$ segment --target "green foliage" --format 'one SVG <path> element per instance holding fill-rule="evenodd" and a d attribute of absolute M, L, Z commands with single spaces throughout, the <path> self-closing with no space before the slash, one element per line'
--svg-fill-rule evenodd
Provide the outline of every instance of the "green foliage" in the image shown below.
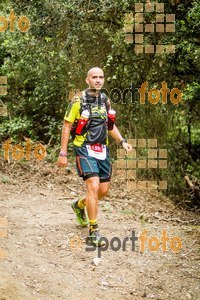
<path fill-rule="evenodd" d="M 46 144 L 59 146 L 63 115 L 67 106 L 67 98 L 70 90 L 74 88 L 81 89 L 85 88 L 85 74 L 90 67 L 97 66 L 104 68 L 106 76 L 105 88 L 109 90 L 116 88 L 123 90 L 133 83 L 138 89 L 144 81 L 149 81 L 149 89 L 155 87 L 160 89 L 162 81 L 166 81 L 170 89 L 176 87 L 182 90 L 183 94 L 182 102 L 177 106 L 173 105 L 168 98 L 168 104 L 164 105 L 160 103 L 153 105 L 147 101 L 145 105 L 140 105 L 139 101 L 132 101 L 128 95 L 126 103 L 112 104 L 113 108 L 117 110 L 118 118 L 117 124 L 123 135 L 129 138 L 157 138 L 159 148 L 168 148 L 169 154 L 169 167 L 166 174 L 170 187 L 169 191 L 180 195 L 184 189 L 184 174 L 199 176 L 198 159 L 200 148 L 198 122 L 200 85 L 199 80 L 200 59 L 199 40 L 198 35 L 200 8 L 197 1 L 169 1 L 165 5 L 167 13 L 174 13 L 176 17 L 176 33 L 160 34 L 155 34 L 152 41 L 156 44 L 176 44 L 176 53 L 169 55 L 146 54 L 136 55 L 134 51 L 134 46 L 125 44 L 123 28 L 125 13 L 131 12 L 134 3 L 139 1 L 117 0 L 82 1 L 72 0 L 35 1 L 21 0 L 6 0 L 1 6 L 1 15 L 8 16 L 12 7 L 16 16 L 26 15 L 30 19 L 31 27 L 27 33 L 21 33 L 15 25 L 15 32 L 10 32 L 9 27 L 5 33 L 0 33 L 0 51 L 1 75 L 8 76 L 8 96 L 0 96 L 9 109 L 9 119 L 1 119 L 1 140 L 11 137 L 15 140 L 22 140 L 25 136 L 35 140 L 41 140 Z M 147 14 L 146 21 L 150 22 L 155 19 L 155 14 Z"/>
<path fill-rule="evenodd" d="M 16 116 L 11 120 L 7 120 L 3 123 L 3 127 L 1 124 L 1 133 L 5 139 L 12 137 L 13 141 L 23 140 L 24 137 L 30 137 L 32 139 L 36 140 L 37 138 L 36 134 L 35 136 L 35 131 L 32 123 L 30 119 L 27 119 L 29 118 L 25 116 L 21 117 Z M 28 136 L 27 135 L 28 132 Z"/>

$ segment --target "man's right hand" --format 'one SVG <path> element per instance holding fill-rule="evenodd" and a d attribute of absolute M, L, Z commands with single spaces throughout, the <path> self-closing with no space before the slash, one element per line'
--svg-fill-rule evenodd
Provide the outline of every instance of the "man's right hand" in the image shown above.
<path fill-rule="evenodd" d="M 68 162 L 67 159 L 67 157 L 59 156 L 58 158 L 58 162 L 57 163 L 59 167 L 66 167 Z"/>

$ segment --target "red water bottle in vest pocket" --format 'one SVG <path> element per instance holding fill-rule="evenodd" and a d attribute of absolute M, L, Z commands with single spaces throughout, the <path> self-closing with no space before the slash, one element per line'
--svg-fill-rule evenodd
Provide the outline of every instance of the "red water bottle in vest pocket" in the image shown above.
<path fill-rule="evenodd" d="M 83 111 L 77 125 L 76 130 L 76 134 L 80 134 L 78 135 L 82 134 L 83 130 L 85 127 L 89 119 L 89 114 L 90 116 L 89 110 L 83 110 Z"/>
<path fill-rule="evenodd" d="M 108 129 L 109 131 L 112 130 L 116 119 L 116 111 L 112 109 L 111 108 L 108 112 Z"/>

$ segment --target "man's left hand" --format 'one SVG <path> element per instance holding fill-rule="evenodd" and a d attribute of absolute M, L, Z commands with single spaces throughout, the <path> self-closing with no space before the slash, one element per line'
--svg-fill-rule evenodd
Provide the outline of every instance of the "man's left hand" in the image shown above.
<path fill-rule="evenodd" d="M 125 142 L 122 144 L 122 147 L 128 152 L 132 150 L 132 145 Z"/>

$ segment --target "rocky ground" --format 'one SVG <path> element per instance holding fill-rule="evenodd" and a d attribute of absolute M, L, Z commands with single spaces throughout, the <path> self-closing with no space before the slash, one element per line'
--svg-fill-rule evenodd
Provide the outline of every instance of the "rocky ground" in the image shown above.
<path fill-rule="evenodd" d="M 95 249 L 85 244 L 87 228 L 82 229 L 77 224 L 72 210 L 70 206 L 70 201 L 84 194 L 84 186 L 81 180 L 77 177 L 74 168 L 67 174 L 64 169 L 60 170 L 55 165 L 42 162 L 6 163 L 1 159 L 0 164 L 0 286 L 0 299 L 25 300 L 33 299 L 42 300 L 64 299 L 74 300 L 81 299 L 85 300 L 106 299 L 139 299 L 179 300 L 200 299 L 199 274 L 199 212 L 187 211 L 176 206 L 167 198 L 163 196 L 158 192 L 139 190 L 127 191 L 126 185 L 113 178 L 110 194 L 99 204 L 99 224 L 102 232 L 108 240 L 107 249 Z M 142 239 L 135 241 L 135 248 L 130 238 L 135 232 L 135 237 L 143 237 L 146 231 L 146 238 L 142 247 Z M 167 234 L 168 239 L 164 241 L 163 234 Z M 126 237 L 127 243 L 123 242 Z"/>

